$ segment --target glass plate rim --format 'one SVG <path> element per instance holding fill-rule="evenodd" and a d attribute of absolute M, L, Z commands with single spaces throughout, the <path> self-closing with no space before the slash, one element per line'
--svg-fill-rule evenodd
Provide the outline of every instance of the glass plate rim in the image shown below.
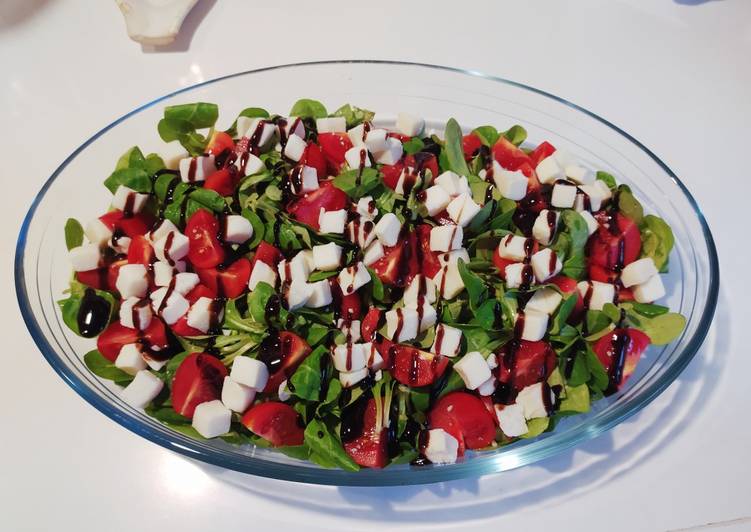
<path fill-rule="evenodd" d="M 17 242 L 14 261 L 16 295 L 25 324 L 42 354 L 60 377 L 84 399 L 102 413 L 127 429 L 161 446 L 194 459 L 240 472 L 277 479 L 328 485 L 374 486 L 422 484 L 490 474 L 530 464 L 600 435 L 640 411 L 673 382 L 693 358 L 707 335 L 717 304 L 719 293 L 719 261 L 714 240 L 705 218 L 695 199 L 684 184 L 664 161 L 632 135 L 588 109 L 548 92 L 526 84 L 474 70 L 417 62 L 367 59 L 341 59 L 290 63 L 237 72 L 214 78 L 167 93 L 136 108 L 113 121 L 95 133 L 70 154 L 53 172 L 36 195 L 23 221 Z M 236 77 L 280 69 L 339 64 L 364 64 L 427 68 L 485 79 L 530 91 L 565 105 L 594 119 L 618 133 L 650 157 L 676 184 L 689 202 L 700 224 L 709 254 L 709 290 L 706 303 L 696 330 L 687 345 L 663 376 L 635 397 L 630 409 L 621 412 L 616 410 L 588 427 L 562 438 L 549 437 L 547 444 L 517 460 L 510 466 L 502 460 L 471 460 L 453 465 L 397 471 L 393 470 L 349 472 L 339 470 L 317 469 L 257 460 L 251 457 L 235 458 L 223 456 L 219 450 L 208 452 L 194 445 L 179 443 L 134 418 L 127 417 L 92 390 L 67 367 L 49 343 L 36 320 L 26 292 L 24 260 L 28 230 L 38 206 L 53 182 L 76 157 L 106 132 L 140 112 L 174 96 Z"/>

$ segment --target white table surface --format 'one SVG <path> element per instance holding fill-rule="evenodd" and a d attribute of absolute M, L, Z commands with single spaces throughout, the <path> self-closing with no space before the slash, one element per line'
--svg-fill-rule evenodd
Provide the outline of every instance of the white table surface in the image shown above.
<path fill-rule="evenodd" d="M 0 129 L 3 185 L 0 282 L 5 302 L 0 313 L 4 341 L 0 377 L 0 530 L 270 530 L 273 525 L 295 530 L 418 530 L 485 529 L 670 530 L 718 528 L 751 529 L 749 386 L 751 355 L 744 329 L 750 316 L 748 215 L 751 106 L 751 3 L 747 0 L 626 0 L 478 2 L 351 2 L 254 2 L 203 0 L 189 17 L 177 44 L 160 53 L 146 52 L 128 39 L 115 2 L 74 0 L 3 0 L 0 9 Z M 185 459 L 136 436 L 98 413 L 57 377 L 39 353 L 19 317 L 13 289 L 12 255 L 21 220 L 39 187 L 64 157 L 96 130 L 140 104 L 176 88 L 232 72 L 282 63 L 335 58 L 373 58 L 421 61 L 478 70 L 530 84 L 583 105 L 625 129 L 654 150 L 682 178 L 703 208 L 716 239 L 721 259 L 722 287 L 715 323 L 702 350 L 675 384 L 640 414 L 604 436 L 540 464 L 497 476 L 418 487 L 376 489 L 320 487 L 266 480 L 225 472 Z"/>

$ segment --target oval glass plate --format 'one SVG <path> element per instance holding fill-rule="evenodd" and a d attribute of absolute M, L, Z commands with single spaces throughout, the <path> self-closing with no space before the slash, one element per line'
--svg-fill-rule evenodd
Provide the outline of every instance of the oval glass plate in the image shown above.
<path fill-rule="evenodd" d="M 398 485 L 434 482 L 507 470 L 540 460 L 602 433 L 642 409 L 679 375 L 702 343 L 714 312 L 718 291 L 718 262 L 712 236 L 694 199 L 669 168 L 637 140 L 591 112 L 542 91 L 510 81 L 476 73 L 429 65 L 371 61 L 333 61 L 280 66 L 235 74 L 177 91 L 140 107 L 99 131 L 66 159 L 43 186 L 25 218 L 18 241 L 15 260 L 16 289 L 23 317 L 40 350 L 59 375 L 93 406 L 128 429 L 160 445 L 193 458 L 237 471 L 287 480 L 336 485 Z M 318 99 L 331 109 L 347 102 L 376 111 L 379 120 L 392 120 L 398 110 L 407 110 L 440 125 L 453 116 L 466 128 L 491 123 L 502 130 L 517 122 L 525 127 L 533 144 L 546 140 L 572 153 L 593 168 L 606 170 L 631 187 L 647 211 L 663 217 L 673 228 L 676 243 L 670 259 L 670 273 L 665 279 L 669 294 L 666 304 L 687 317 L 687 327 L 681 336 L 668 346 L 649 349 L 625 388 L 612 397 L 595 403 L 589 413 L 564 419 L 553 432 L 492 451 L 468 454 L 460 464 L 411 468 L 405 465 L 355 473 L 326 469 L 261 448 L 231 446 L 219 441 L 197 441 L 174 431 L 120 401 L 116 387 L 92 375 L 81 359 L 95 342 L 77 337 L 63 325 L 56 303 L 67 286 L 70 273 L 62 230 L 68 216 L 86 220 L 94 218 L 111 197 L 101 183 L 124 150 L 137 144 L 146 152 L 165 150 L 156 128 L 164 106 L 195 101 L 210 101 L 220 105 L 220 127 L 226 127 L 244 107 L 259 106 L 283 114 L 301 97 Z"/>

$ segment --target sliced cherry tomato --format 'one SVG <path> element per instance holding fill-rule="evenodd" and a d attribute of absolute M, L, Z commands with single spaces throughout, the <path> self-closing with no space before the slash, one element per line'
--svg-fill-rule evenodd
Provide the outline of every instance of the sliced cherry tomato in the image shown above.
<path fill-rule="evenodd" d="M 364 342 L 370 342 L 374 340 L 376 331 L 381 327 L 381 321 L 382 311 L 372 306 L 361 323 L 361 336 Z"/>
<path fill-rule="evenodd" d="M 345 161 L 345 155 L 346 151 L 353 147 L 352 143 L 349 137 L 346 133 L 318 133 L 318 141 L 327 164 L 329 172 L 332 176 L 338 174 L 339 170 Z"/>
<path fill-rule="evenodd" d="M 433 251 L 430 247 L 430 238 L 431 226 L 426 224 L 422 224 L 416 228 L 422 255 L 421 265 L 421 270 L 422 274 L 431 279 L 441 270 L 440 253 Z"/>
<path fill-rule="evenodd" d="M 402 236 L 400 241 L 394 247 L 384 249 L 385 255 L 373 264 L 372 268 L 376 273 L 381 281 L 388 285 L 406 287 L 411 281 L 420 271 L 421 266 L 418 261 L 417 240 L 416 234 L 414 231 Z"/>
<path fill-rule="evenodd" d="M 180 318 L 174 323 L 170 327 L 174 334 L 178 335 L 182 337 L 188 337 L 201 336 L 205 334 L 205 333 L 188 325 L 187 318 L 187 314 Z"/>
<path fill-rule="evenodd" d="M 577 282 L 575 279 L 562 275 L 558 275 L 551 278 L 546 282 L 554 284 L 565 294 L 569 294 L 573 293 L 577 291 Z"/>
<path fill-rule="evenodd" d="M 556 148 L 546 141 L 544 141 L 536 147 L 533 151 L 529 156 L 532 162 L 532 166 L 536 168 L 539 163 L 544 159 L 548 157 L 553 154 L 556 150 Z"/>
<path fill-rule="evenodd" d="M 616 222 L 618 226 L 618 232 L 612 233 L 609 228 L 610 220 L 608 213 L 602 212 L 595 215 L 601 227 L 590 238 L 587 245 L 588 249 L 589 265 L 599 266 L 609 271 L 617 271 L 617 266 L 624 267 L 637 259 L 641 250 L 641 237 L 638 226 L 630 219 L 620 213 L 616 213 Z M 600 273 L 595 271 L 595 276 Z"/>
<path fill-rule="evenodd" d="M 113 322 L 101 333 L 97 339 L 97 347 L 101 354 L 113 363 L 119 354 L 120 350 L 124 345 L 133 343 L 140 342 L 151 348 L 163 349 L 169 346 L 169 342 L 165 326 L 161 319 L 154 317 L 145 331 L 140 331 L 125 327 L 118 321 Z"/>
<path fill-rule="evenodd" d="M 270 335 L 261 343 L 259 359 L 267 365 L 270 375 L 264 390 L 265 393 L 276 393 L 282 381 L 290 377 L 312 350 L 306 341 L 296 334 L 290 331 L 281 331 L 278 336 Z"/>
<path fill-rule="evenodd" d="M 529 155 L 506 139 L 502 135 L 493 146 L 492 152 L 495 159 L 504 169 L 512 171 L 521 170 L 530 178 L 529 172 L 533 171 L 534 167 L 531 159 Z"/>
<path fill-rule="evenodd" d="M 346 320 L 359 320 L 362 312 L 361 305 L 362 307 L 361 298 L 359 292 L 357 291 L 346 295 L 342 295 L 340 307 L 340 317 Z"/>
<path fill-rule="evenodd" d="M 297 412 L 290 406 L 284 403 L 273 401 L 252 405 L 242 417 L 242 424 L 249 430 L 271 443 L 274 447 L 302 445 L 304 440 L 304 431 Z"/>
<path fill-rule="evenodd" d="M 261 241 L 259 245 L 256 249 L 255 253 L 251 261 L 251 272 L 257 261 L 263 262 L 275 270 L 277 269 L 278 264 L 283 258 L 282 253 L 274 246 L 265 241 Z"/>
<path fill-rule="evenodd" d="M 353 439 L 348 439 L 343 445 L 346 452 L 356 463 L 364 467 L 381 468 L 385 466 L 388 460 L 387 444 L 388 440 L 387 430 L 377 418 L 377 410 L 375 400 L 371 398 L 365 402 L 359 401 L 347 408 L 361 408 L 360 403 L 365 405 L 364 412 L 356 412 L 362 421 L 362 433 Z"/>
<path fill-rule="evenodd" d="M 226 368 L 220 360 L 207 353 L 192 353 L 181 362 L 176 371 L 171 385 L 171 396 L 173 409 L 179 414 L 192 419 L 196 407 L 204 402 L 220 399 L 224 378 L 229 374 Z"/>
<path fill-rule="evenodd" d="M 197 284 L 191 291 L 187 293 L 185 297 L 192 306 L 195 302 L 202 297 L 206 297 L 212 299 L 217 298 L 217 292 L 214 290 L 203 284 Z"/>
<path fill-rule="evenodd" d="M 464 392 L 452 392 L 439 399 L 428 414 L 428 421 L 430 428 L 441 428 L 456 438 L 460 444 L 458 452 L 460 456 L 464 454 L 465 449 L 476 449 L 490 446 L 494 440 L 496 432 L 494 416 L 488 411 L 481 400 L 474 395 Z"/>
<path fill-rule="evenodd" d="M 128 249 L 127 258 L 127 262 L 131 264 L 141 264 L 148 267 L 155 259 L 154 249 L 149 241 L 145 236 L 137 235 L 131 239 Z"/>
<path fill-rule="evenodd" d="M 204 209 L 199 209 L 192 215 L 188 221 L 185 232 L 189 239 L 189 246 L 188 257 L 192 264 L 197 268 L 211 268 L 216 266 L 224 260 L 225 256 L 225 252 L 218 238 L 219 230 L 219 223 L 215 216 L 210 212 Z"/>
<path fill-rule="evenodd" d="M 322 150 L 320 146 L 314 143 L 309 143 L 304 150 L 300 163 L 307 166 L 312 167 L 316 169 L 319 180 L 327 177 L 328 175 L 327 163 Z"/>
<path fill-rule="evenodd" d="M 345 192 L 334 186 L 332 182 L 328 181 L 321 184 L 319 189 L 306 194 L 292 202 L 287 208 L 287 210 L 291 217 L 318 230 L 320 211 L 322 208 L 326 211 L 333 211 L 347 208 L 349 200 Z"/>
<path fill-rule="evenodd" d="M 215 131 L 210 140 L 207 147 L 207 153 L 214 155 L 218 155 L 227 150 L 231 151 L 235 151 L 235 144 L 231 136 L 227 133 L 219 131 Z"/>
<path fill-rule="evenodd" d="M 624 384 L 633 372 L 641 356 L 651 342 L 649 337 L 641 331 L 633 328 L 618 328 L 597 340 L 592 349 L 612 379 L 613 364 L 617 364 L 617 357 L 624 356 L 621 378 L 617 385 L 618 389 Z"/>
<path fill-rule="evenodd" d="M 434 178 L 440 174 L 437 158 L 432 153 L 420 152 L 419 153 L 408 155 L 404 158 L 404 166 L 413 168 L 415 172 L 420 173 L 424 170 L 429 170 Z"/>
<path fill-rule="evenodd" d="M 469 161 L 475 156 L 482 145 L 481 139 L 474 133 L 467 134 L 463 138 L 462 144 L 465 160 Z"/>
<path fill-rule="evenodd" d="M 431 384 L 443 374 L 448 364 L 448 358 L 418 349 L 418 348 L 406 345 L 393 345 L 389 350 L 391 354 L 391 375 L 400 383 L 413 387 L 425 386 Z"/>
<path fill-rule="evenodd" d="M 393 165 L 383 165 L 381 168 L 381 172 L 383 176 L 383 181 L 385 185 L 395 191 L 400 177 L 404 169 L 404 163 L 400 161 Z"/>
<path fill-rule="evenodd" d="M 99 218 L 110 230 L 120 229 L 126 236 L 132 238 L 139 235 L 143 235 L 147 233 L 153 225 L 153 218 L 142 213 L 135 214 L 129 217 L 125 217 L 121 211 L 115 210 L 107 213 Z"/>
<path fill-rule="evenodd" d="M 215 191 L 222 196 L 231 196 L 234 192 L 240 180 L 240 177 L 235 166 L 229 166 L 212 173 L 207 177 L 204 183 L 204 188 Z"/>
<path fill-rule="evenodd" d="M 555 351 L 547 341 L 538 341 L 534 342 L 523 340 L 514 340 L 504 345 L 498 356 L 499 367 L 498 372 L 498 379 L 501 383 L 510 384 L 514 390 L 519 391 L 525 387 L 545 380 L 555 368 L 557 359 Z"/>
<path fill-rule="evenodd" d="M 116 283 L 120 267 L 129 261 L 122 259 L 111 263 L 110 265 L 95 269 L 76 273 L 76 279 L 87 286 L 101 290 L 116 291 Z"/>
<path fill-rule="evenodd" d="M 251 262 L 247 258 L 241 257 L 227 267 L 221 270 L 215 268 L 195 269 L 202 283 L 212 291 L 224 297 L 231 298 L 235 298 L 239 296 L 246 290 L 251 271 Z"/>

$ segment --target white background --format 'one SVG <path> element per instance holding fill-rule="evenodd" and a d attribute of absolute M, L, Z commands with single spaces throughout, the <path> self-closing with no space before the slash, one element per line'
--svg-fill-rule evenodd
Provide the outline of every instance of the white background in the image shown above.
<path fill-rule="evenodd" d="M 3 342 L 0 375 L 0 530 L 270 530 L 272 526 L 300 530 L 409 530 L 490 529 L 667 530 L 705 528 L 751 529 L 749 386 L 748 305 L 749 221 L 751 114 L 751 3 L 747 0 L 628 0 L 476 2 L 403 2 L 202 0 L 189 17 L 176 44 L 159 53 L 146 52 L 126 37 L 123 21 L 113 1 L 3 0 L 0 6 L 0 177 L 2 181 L 0 289 L 4 300 L 0 312 Z M 99 128 L 142 103 L 180 87 L 236 71 L 282 63 L 335 58 L 370 58 L 421 61 L 482 71 L 538 87 L 579 104 L 617 124 L 654 150 L 683 179 L 700 204 L 717 239 L 723 281 L 715 324 L 703 348 L 675 385 L 644 411 L 606 435 L 538 465 L 492 477 L 412 488 L 342 489 L 291 484 L 229 473 L 181 458 L 128 432 L 90 407 L 55 375 L 36 349 L 19 316 L 13 290 L 12 256 L 20 223 L 37 190 L 64 157 Z"/>

